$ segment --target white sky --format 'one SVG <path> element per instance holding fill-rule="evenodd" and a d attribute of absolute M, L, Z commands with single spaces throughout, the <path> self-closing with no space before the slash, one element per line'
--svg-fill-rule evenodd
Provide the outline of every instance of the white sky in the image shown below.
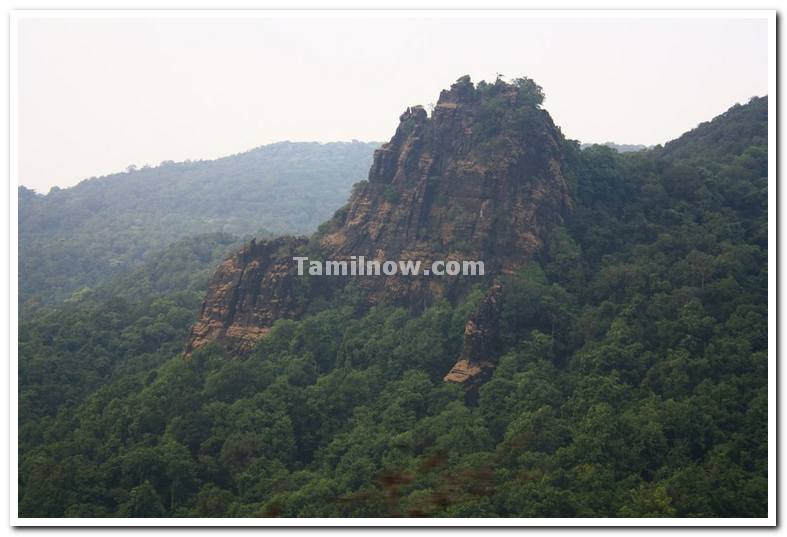
<path fill-rule="evenodd" d="M 722 112 L 733 104 L 768 92 L 767 21 L 761 20 L 699 19 L 275 19 L 22 19 L 19 23 L 19 182 L 44 193 L 53 185 L 70 186 L 85 178 L 120 171 L 128 165 L 156 164 L 163 160 L 214 158 L 277 141 L 389 140 L 405 107 L 437 101 L 440 90 L 467 73 L 475 80 L 527 75 L 545 88 L 545 106 L 567 137 L 587 142 L 661 144 Z"/>

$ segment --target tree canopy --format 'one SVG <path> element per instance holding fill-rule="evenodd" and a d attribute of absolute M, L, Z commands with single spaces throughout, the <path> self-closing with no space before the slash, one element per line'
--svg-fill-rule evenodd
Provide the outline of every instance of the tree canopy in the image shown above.
<path fill-rule="evenodd" d="M 767 515 L 767 139 L 758 99 L 698 129 L 723 134 L 692 134 L 662 148 L 622 154 L 610 148 L 565 141 L 566 166 L 575 206 L 572 217 L 550 233 L 536 262 L 507 277 L 501 323 L 501 355 L 491 378 L 480 387 L 476 404 L 468 403 L 462 387 L 441 382 L 459 354 L 464 323 L 483 289 L 461 304 L 436 303 L 420 314 L 389 306 L 368 307 L 347 293 L 314 305 L 303 319 L 279 321 L 246 360 L 229 356 L 215 344 L 198 350 L 185 362 L 180 354 L 206 280 L 188 277 L 190 264 L 197 274 L 229 244 L 220 235 L 201 253 L 196 242 L 180 244 L 173 253 L 150 260 L 133 279 L 119 280 L 57 308 L 42 307 L 31 312 L 20 324 L 19 507 L 21 516 L 324 517 L 430 516 L 447 517 L 759 517 Z M 730 145 L 724 142 L 740 132 L 750 133 Z"/>

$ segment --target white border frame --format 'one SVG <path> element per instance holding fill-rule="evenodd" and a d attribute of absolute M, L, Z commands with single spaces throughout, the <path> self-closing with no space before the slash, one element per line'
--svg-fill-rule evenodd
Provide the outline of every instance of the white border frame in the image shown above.
<path fill-rule="evenodd" d="M 776 258 L 777 218 L 776 135 L 777 59 L 776 10 L 490 10 L 389 9 L 369 10 L 280 10 L 43 10 L 11 10 L 9 51 L 10 79 L 9 93 L 10 163 L 9 200 L 10 204 L 10 285 L 9 289 L 10 353 L 10 516 L 12 526 L 93 526 L 98 527 L 127 526 L 264 526 L 325 527 L 348 526 L 362 527 L 375 526 L 457 527 L 576 526 L 628 527 L 637 526 L 681 526 L 722 527 L 775 526 L 777 522 L 777 469 L 776 465 L 777 417 L 776 399 L 777 391 L 777 325 L 777 273 Z M 443 518 L 275 518 L 265 519 L 243 518 L 158 518 L 136 519 L 108 518 L 18 518 L 18 179 L 18 24 L 20 20 L 40 18 L 97 19 L 137 18 L 215 19 L 220 18 L 323 18 L 329 19 L 380 18 L 489 18 L 610 19 L 671 18 L 678 19 L 749 18 L 768 20 L 769 75 L 768 94 L 768 384 L 769 405 L 768 410 L 768 518 Z"/>

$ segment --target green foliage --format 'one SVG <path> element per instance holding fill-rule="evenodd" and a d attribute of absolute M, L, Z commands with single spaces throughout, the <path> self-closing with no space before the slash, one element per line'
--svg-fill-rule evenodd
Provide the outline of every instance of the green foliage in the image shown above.
<path fill-rule="evenodd" d="M 473 131 L 473 136 L 481 154 L 492 157 L 496 151 L 510 151 L 510 138 L 528 140 L 535 135 L 532 128 L 543 120 L 546 112 L 540 109 L 544 96 L 542 88 L 528 77 L 514 79 L 512 86 L 499 78 L 493 83 L 479 82 L 472 91 L 479 102 L 479 111 Z M 528 144 L 527 150 L 535 149 Z M 535 153 L 532 158 L 540 158 Z"/>
<path fill-rule="evenodd" d="M 724 113 L 711 121 L 705 122 L 677 139 L 664 145 L 663 154 L 668 158 L 689 161 L 706 161 L 727 162 L 751 151 L 767 151 L 767 129 L 763 129 L 763 125 L 767 125 L 768 115 L 768 97 L 752 97 L 747 104 L 736 104 Z M 767 167 L 767 158 L 759 161 L 759 165 Z M 761 168 L 760 177 L 766 176 L 767 168 Z"/>
<path fill-rule="evenodd" d="M 543 103 L 545 96 L 542 87 L 537 84 L 531 79 L 527 77 L 513 79 L 513 83 L 518 89 L 518 97 L 521 102 L 529 106 L 539 106 Z"/>
<path fill-rule="evenodd" d="M 216 346 L 204 347 L 185 362 L 178 354 L 197 306 L 197 281 L 179 277 L 165 284 L 154 273 L 138 279 L 141 299 L 110 285 L 55 310 L 39 309 L 20 325 L 20 513 L 24 516 L 156 516 L 731 517 L 761 517 L 767 514 L 767 242 L 765 160 L 760 134 L 720 160 L 707 137 L 685 158 L 677 148 L 622 154 L 598 145 L 583 150 L 566 141 L 567 165 L 575 207 L 573 215 L 548 235 L 540 260 L 507 278 L 503 305 L 501 355 L 492 378 L 480 387 L 476 405 L 467 404 L 463 388 L 441 382 L 459 353 L 464 322 L 480 291 L 458 307 L 439 302 L 418 315 L 393 307 L 364 308 L 342 296 L 298 320 L 280 321 L 246 360 L 228 357 Z M 738 111 L 711 124 L 715 132 L 738 131 L 737 122 L 751 119 Z"/>
<path fill-rule="evenodd" d="M 84 286 L 107 281 L 140 265 L 153 253 L 162 250 L 178 239 L 199 234 L 220 232 L 235 236 L 262 234 L 262 229 L 274 234 L 311 232 L 348 198 L 352 184 L 367 175 L 376 143 L 298 143 L 282 142 L 211 161 L 164 162 L 160 165 L 82 181 L 71 189 L 54 188 L 44 196 L 23 187 L 19 187 L 19 304 L 31 302 L 57 303 Z"/>
<path fill-rule="evenodd" d="M 386 185 L 383 194 L 384 199 L 391 204 L 395 204 L 399 198 L 399 194 L 396 190 L 392 185 Z"/>

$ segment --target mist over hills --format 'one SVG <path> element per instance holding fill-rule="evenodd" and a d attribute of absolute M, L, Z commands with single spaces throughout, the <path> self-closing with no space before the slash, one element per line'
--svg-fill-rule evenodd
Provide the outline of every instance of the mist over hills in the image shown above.
<path fill-rule="evenodd" d="M 44 196 L 23 187 L 19 187 L 19 214 L 20 304 L 34 298 L 47 303 L 58 302 L 83 286 L 92 286 L 139 265 L 149 255 L 184 237 L 213 232 L 227 233 L 238 237 L 252 234 L 309 233 L 332 215 L 334 210 L 345 202 L 353 184 L 366 178 L 374 149 L 380 144 L 353 141 L 321 144 L 284 142 L 264 146 L 245 152 L 210 161 L 165 162 L 160 165 L 86 180 L 71 188 L 63 189 L 54 188 Z"/>
<path fill-rule="evenodd" d="M 612 142 L 605 142 L 602 144 L 588 143 L 584 143 L 580 144 L 581 149 L 586 149 L 595 145 L 601 145 L 615 150 L 620 153 L 634 152 L 641 151 L 648 149 L 653 146 L 648 146 L 641 144 L 619 144 Z"/>

